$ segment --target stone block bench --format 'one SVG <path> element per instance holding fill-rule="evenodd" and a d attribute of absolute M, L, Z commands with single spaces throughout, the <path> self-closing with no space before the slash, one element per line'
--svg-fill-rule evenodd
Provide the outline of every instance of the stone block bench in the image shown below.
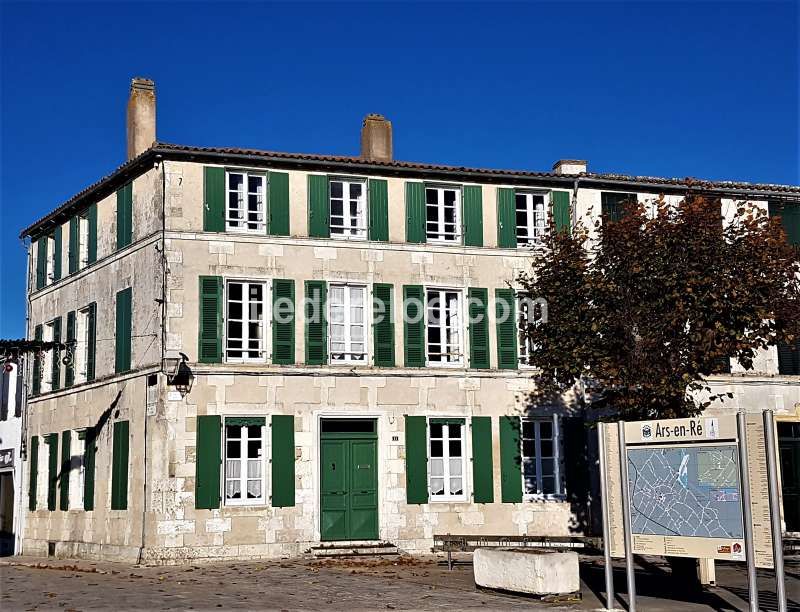
<path fill-rule="evenodd" d="M 524 549 L 477 549 L 473 557 L 473 567 L 475 583 L 480 587 L 539 596 L 559 596 L 572 594 L 580 592 L 579 564 L 578 553 L 573 551 L 558 551 L 550 549 L 522 548 Z"/>

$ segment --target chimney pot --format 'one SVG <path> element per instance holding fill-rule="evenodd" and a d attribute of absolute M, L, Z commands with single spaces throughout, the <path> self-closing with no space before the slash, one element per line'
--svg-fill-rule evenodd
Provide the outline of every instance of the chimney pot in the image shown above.
<path fill-rule="evenodd" d="M 392 124 L 383 115 L 377 114 L 368 114 L 364 119 L 362 123 L 361 136 L 361 158 L 364 159 L 378 161 L 393 161 L 392 134 Z"/>
<path fill-rule="evenodd" d="M 155 85 L 153 80 L 141 77 L 134 77 L 131 82 L 129 98 L 127 106 L 127 118 L 126 122 L 127 134 L 127 160 L 132 159 L 151 147 L 156 140 L 156 108 Z"/>
<path fill-rule="evenodd" d="M 588 172 L 587 171 L 587 160 L 562 159 L 557 161 L 552 168 L 555 173 L 559 175 L 574 175 Z"/>

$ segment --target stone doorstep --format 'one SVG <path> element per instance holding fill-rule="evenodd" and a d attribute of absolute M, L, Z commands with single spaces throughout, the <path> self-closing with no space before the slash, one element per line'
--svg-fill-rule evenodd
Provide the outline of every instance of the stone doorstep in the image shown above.
<path fill-rule="evenodd" d="M 330 557 L 369 556 L 392 556 L 399 555 L 400 551 L 396 546 L 389 542 L 381 541 L 338 541 L 311 547 L 310 551 L 313 557 L 317 558 Z"/>

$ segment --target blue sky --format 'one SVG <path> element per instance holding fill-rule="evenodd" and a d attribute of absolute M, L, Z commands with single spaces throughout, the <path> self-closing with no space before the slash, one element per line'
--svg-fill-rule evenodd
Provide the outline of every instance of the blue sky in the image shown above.
<path fill-rule="evenodd" d="M 798 5 L 794 3 L 697 2 L 456 4 L 168 3 L 2 3 L 1 74 L 0 339 L 24 334 L 25 298 L 25 259 L 19 231 L 125 160 L 125 107 L 131 75 L 149 76 L 157 82 L 159 140 L 186 144 L 248 147 L 300 152 L 358 154 L 360 119 L 368 112 L 382 113 L 393 121 L 395 157 L 399 159 L 487 167 L 549 170 L 555 159 L 573 157 L 588 159 L 592 171 L 798 184 Z"/>

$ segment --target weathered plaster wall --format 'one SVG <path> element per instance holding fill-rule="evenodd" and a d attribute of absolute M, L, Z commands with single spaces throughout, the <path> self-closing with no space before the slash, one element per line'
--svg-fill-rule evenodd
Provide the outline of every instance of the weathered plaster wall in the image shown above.
<path fill-rule="evenodd" d="M 434 533 L 533 534 L 569 535 L 573 519 L 568 502 L 541 501 L 516 504 L 500 503 L 500 460 L 498 416 L 522 413 L 530 381 L 513 373 L 503 376 L 476 377 L 460 374 L 433 376 L 424 374 L 350 377 L 330 375 L 314 376 L 276 371 L 267 375 L 221 374 L 199 375 L 192 392 L 183 400 L 167 400 L 164 413 L 173 439 L 168 472 L 175 475 L 163 482 L 153 481 L 153 505 L 156 515 L 156 531 L 148 535 L 147 559 L 170 562 L 190 558 L 255 557 L 300 554 L 319 541 L 319 419 L 324 416 L 359 415 L 378 419 L 379 536 L 410 552 L 428 552 Z M 228 416 L 287 414 L 295 415 L 296 505 L 290 508 L 222 506 L 219 510 L 197 510 L 194 506 L 194 484 L 196 452 L 196 416 L 208 414 Z M 406 504 L 404 415 L 451 416 L 492 416 L 495 504 L 433 502 L 422 505 Z M 467 491 L 471 493 L 471 464 L 467 462 Z"/>
<path fill-rule="evenodd" d="M 48 555 L 48 542 L 56 542 L 56 556 L 96 558 L 136 561 L 141 546 L 144 475 L 143 467 L 144 457 L 143 431 L 146 400 L 146 376 L 133 376 L 104 384 L 85 385 L 83 389 L 57 393 L 29 404 L 28 437 L 39 436 L 37 510 L 28 512 L 27 485 L 31 463 L 27 463 L 23 506 L 27 514 L 23 542 L 23 554 Z M 96 446 L 94 511 L 77 510 L 61 511 L 57 497 L 57 510 L 47 510 L 48 466 L 48 448 L 43 439 L 49 433 L 59 433 L 59 467 L 63 431 L 102 425 Z M 111 510 L 111 472 L 113 423 L 124 420 L 130 421 L 130 454 L 127 510 Z M 157 437 L 156 433 L 148 436 L 151 441 Z"/>

